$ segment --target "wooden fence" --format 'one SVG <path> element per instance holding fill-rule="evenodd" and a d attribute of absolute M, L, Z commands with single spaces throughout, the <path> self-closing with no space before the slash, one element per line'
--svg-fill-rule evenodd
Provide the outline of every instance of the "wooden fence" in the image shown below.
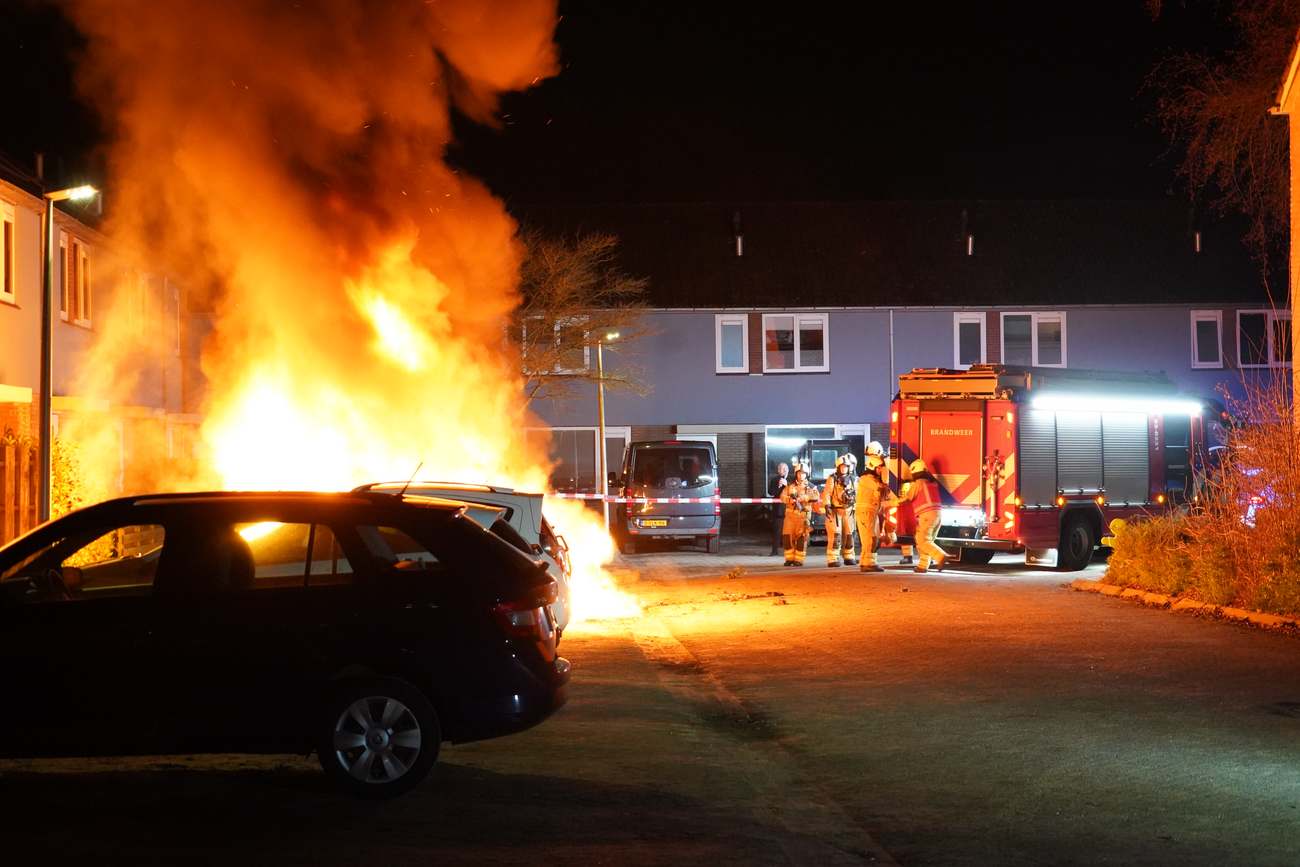
<path fill-rule="evenodd" d="M 39 478 L 39 456 L 36 447 L 20 440 L 0 439 L 0 544 L 6 543 L 36 525 Z"/>

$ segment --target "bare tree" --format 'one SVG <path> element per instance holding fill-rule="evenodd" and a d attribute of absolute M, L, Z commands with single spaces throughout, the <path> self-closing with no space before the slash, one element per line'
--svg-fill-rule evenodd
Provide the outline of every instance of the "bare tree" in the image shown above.
<path fill-rule="evenodd" d="M 1179 173 L 1188 183 L 1194 196 L 1220 213 L 1232 211 L 1244 214 L 1250 222 L 1245 241 L 1261 268 L 1267 285 L 1269 260 L 1285 241 L 1288 224 L 1288 157 L 1286 124 L 1269 115 L 1300 23 L 1300 3 L 1295 0 L 1228 0 L 1222 4 L 1225 23 L 1234 37 L 1226 50 L 1212 54 L 1181 53 L 1165 58 L 1151 71 L 1146 84 L 1156 95 L 1155 116 L 1179 153 Z M 1146 0 L 1153 18 L 1163 14 L 1159 0 Z"/>
<path fill-rule="evenodd" d="M 577 388 L 593 384 L 596 378 L 594 348 L 597 341 L 616 331 L 619 338 L 611 346 L 618 355 L 606 361 L 605 387 L 644 393 L 648 390 L 635 360 L 635 341 L 647 333 L 643 320 L 648 279 L 626 275 L 618 266 L 618 238 L 609 234 L 595 233 L 564 237 L 548 237 L 535 230 L 525 230 L 522 235 L 527 251 L 521 274 L 523 301 L 517 311 L 513 333 L 520 346 L 528 400 L 542 399 L 563 400 L 572 396 Z"/>

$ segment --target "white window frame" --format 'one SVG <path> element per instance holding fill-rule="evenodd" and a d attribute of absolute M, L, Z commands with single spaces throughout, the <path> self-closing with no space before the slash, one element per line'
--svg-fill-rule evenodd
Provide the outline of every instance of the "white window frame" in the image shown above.
<path fill-rule="evenodd" d="M 591 364 L 591 347 L 589 343 L 583 345 L 583 366 L 579 368 L 564 368 L 557 365 L 553 369 L 541 370 L 529 366 L 527 357 L 528 335 L 528 325 L 529 319 L 542 319 L 543 317 L 524 317 L 520 325 L 522 341 L 521 348 L 525 373 L 532 375 L 541 374 L 568 375 L 585 375 L 590 372 Z M 567 317 L 556 321 L 553 326 L 553 335 L 556 346 L 558 346 L 562 327 L 578 324 L 586 324 L 586 320 L 580 317 Z"/>
<path fill-rule="evenodd" d="M 18 244 L 17 233 L 16 210 L 12 204 L 6 201 L 0 201 L 0 268 L 4 268 L 0 275 L 0 301 L 16 305 L 17 301 L 17 274 L 16 263 Z M 8 247 L 4 248 L 3 232 L 4 224 L 8 224 L 10 228 L 9 236 L 10 242 Z M 6 276 L 11 290 L 7 292 L 3 289 Z"/>
<path fill-rule="evenodd" d="M 59 272 L 57 276 L 58 281 L 59 305 L 59 318 L 66 323 L 69 319 L 70 297 L 68 283 L 68 276 L 70 272 L 69 261 L 69 240 L 66 232 L 60 231 L 59 236 Z"/>
<path fill-rule="evenodd" d="M 529 427 L 524 429 L 530 433 L 547 433 L 565 431 L 590 433 L 592 445 L 594 450 L 599 434 L 599 428 L 592 426 L 552 426 L 550 427 Z M 631 426 L 605 425 L 605 432 L 606 446 L 610 439 L 622 438 L 626 446 L 632 442 Z M 619 467 L 607 466 L 605 471 L 621 473 L 621 461 Z M 593 458 L 598 456 L 593 450 Z M 597 479 L 599 488 L 601 479 Z"/>
<path fill-rule="evenodd" d="M 1224 352 L 1222 328 L 1222 310 L 1192 310 L 1190 314 L 1190 338 L 1191 368 L 1196 369 L 1222 369 L 1224 365 Z M 1218 361 L 1211 362 L 1201 361 L 1198 356 L 1197 325 L 1201 322 L 1215 322 L 1218 347 Z"/>
<path fill-rule="evenodd" d="M 1254 310 L 1236 310 L 1236 329 L 1235 338 L 1237 358 L 1240 369 L 1258 369 L 1281 368 L 1290 366 L 1292 362 L 1275 360 L 1275 330 L 1274 323 L 1281 320 L 1291 324 L 1291 312 L 1268 309 L 1258 309 Z M 1241 319 L 1242 315 L 1262 315 L 1266 317 L 1266 335 L 1268 364 L 1251 364 L 1245 363 L 1242 351 L 1242 342 Z"/>
<path fill-rule="evenodd" d="M 954 353 L 953 358 L 953 369 L 962 370 L 969 369 L 970 365 L 961 363 L 960 344 L 960 330 L 962 324 L 978 323 L 980 331 L 979 344 L 980 348 L 978 364 L 987 363 L 987 315 L 983 312 L 963 312 L 959 311 L 954 313 L 953 326 Z"/>
<path fill-rule="evenodd" d="M 749 316 L 745 314 L 715 314 L 715 373 L 722 374 L 749 373 L 749 337 L 748 330 Z M 722 335 L 724 326 L 740 324 L 742 331 L 742 365 L 737 367 L 726 367 L 723 363 L 723 346 Z"/>
<path fill-rule="evenodd" d="M 1005 322 L 1006 318 L 1012 316 L 1028 316 L 1031 320 L 1031 367 L 1060 368 L 1067 368 L 1068 324 L 1066 311 L 1007 311 L 1000 314 L 1000 356 L 1004 364 L 1008 363 L 1006 359 L 1005 337 L 1006 333 Z M 1042 364 L 1039 360 L 1039 345 L 1038 330 L 1040 321 L 1054 321 L 1059 321 L 1061 328 L 1061 362 L 1054 364 Z"/>
<path fill-rule="evenodd" d="M 74 249 L 80 250 L 80 260 L 77 264 L 76 277 L 76 284 L 73 289 L 77 296 L 76 317 L 72 323 L 78 326 L 88 328 L 92 327 L 93 311 L 93 304 L 92 285 L 90 277 L 91 251 L 89 246 L 78 238 L 78 244 Z"/>
<path fill-rule="evenodd" d="M 763 338 L 762 352 L 763 358 L 763 373 L 777 374 L 830 372 L 830 346 L 828 313 L 801 313 L 793 312 L 764 313 L 762 318 Z M 769 320 L 776 317 L 792 317 L 794 321 L 794 368 L 771 368 L 768 364 L 766 344 L 766 335 Z M 823 333 L 823 364 L 818 366 L 801 366 L 800 359 L 801 346 L 800 341 L 801 322 L 807 322 L 813 320 L 820 321 Z"/>

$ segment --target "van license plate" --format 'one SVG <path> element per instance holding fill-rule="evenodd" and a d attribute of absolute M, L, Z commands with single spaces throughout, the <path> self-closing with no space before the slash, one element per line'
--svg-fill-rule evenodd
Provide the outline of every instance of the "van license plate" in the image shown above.
<path fill-rule="evenodd" d="M 668 520 L 664 519 L 645 519 L 640 522 L 642 527 L 667 527 L 669 524 Z"/>

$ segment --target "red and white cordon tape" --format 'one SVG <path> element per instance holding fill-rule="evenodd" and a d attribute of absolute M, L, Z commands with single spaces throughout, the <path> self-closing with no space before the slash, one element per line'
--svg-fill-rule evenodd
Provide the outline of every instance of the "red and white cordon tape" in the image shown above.
<path fill-rule="evenodd" d="M 670 504 L 691 503 L 750 504 L 770 504 L 779 503 L 780 499 L 767 497 L 761 498 L 699 497 L 695 498 L 685 497 L 672 497 L 662 498 L 603 496 L 599 494 L 560 493 L 551 493 L 546 496 L 564 499 L 605 501 L 612 503 L 666 503 Z"/>

